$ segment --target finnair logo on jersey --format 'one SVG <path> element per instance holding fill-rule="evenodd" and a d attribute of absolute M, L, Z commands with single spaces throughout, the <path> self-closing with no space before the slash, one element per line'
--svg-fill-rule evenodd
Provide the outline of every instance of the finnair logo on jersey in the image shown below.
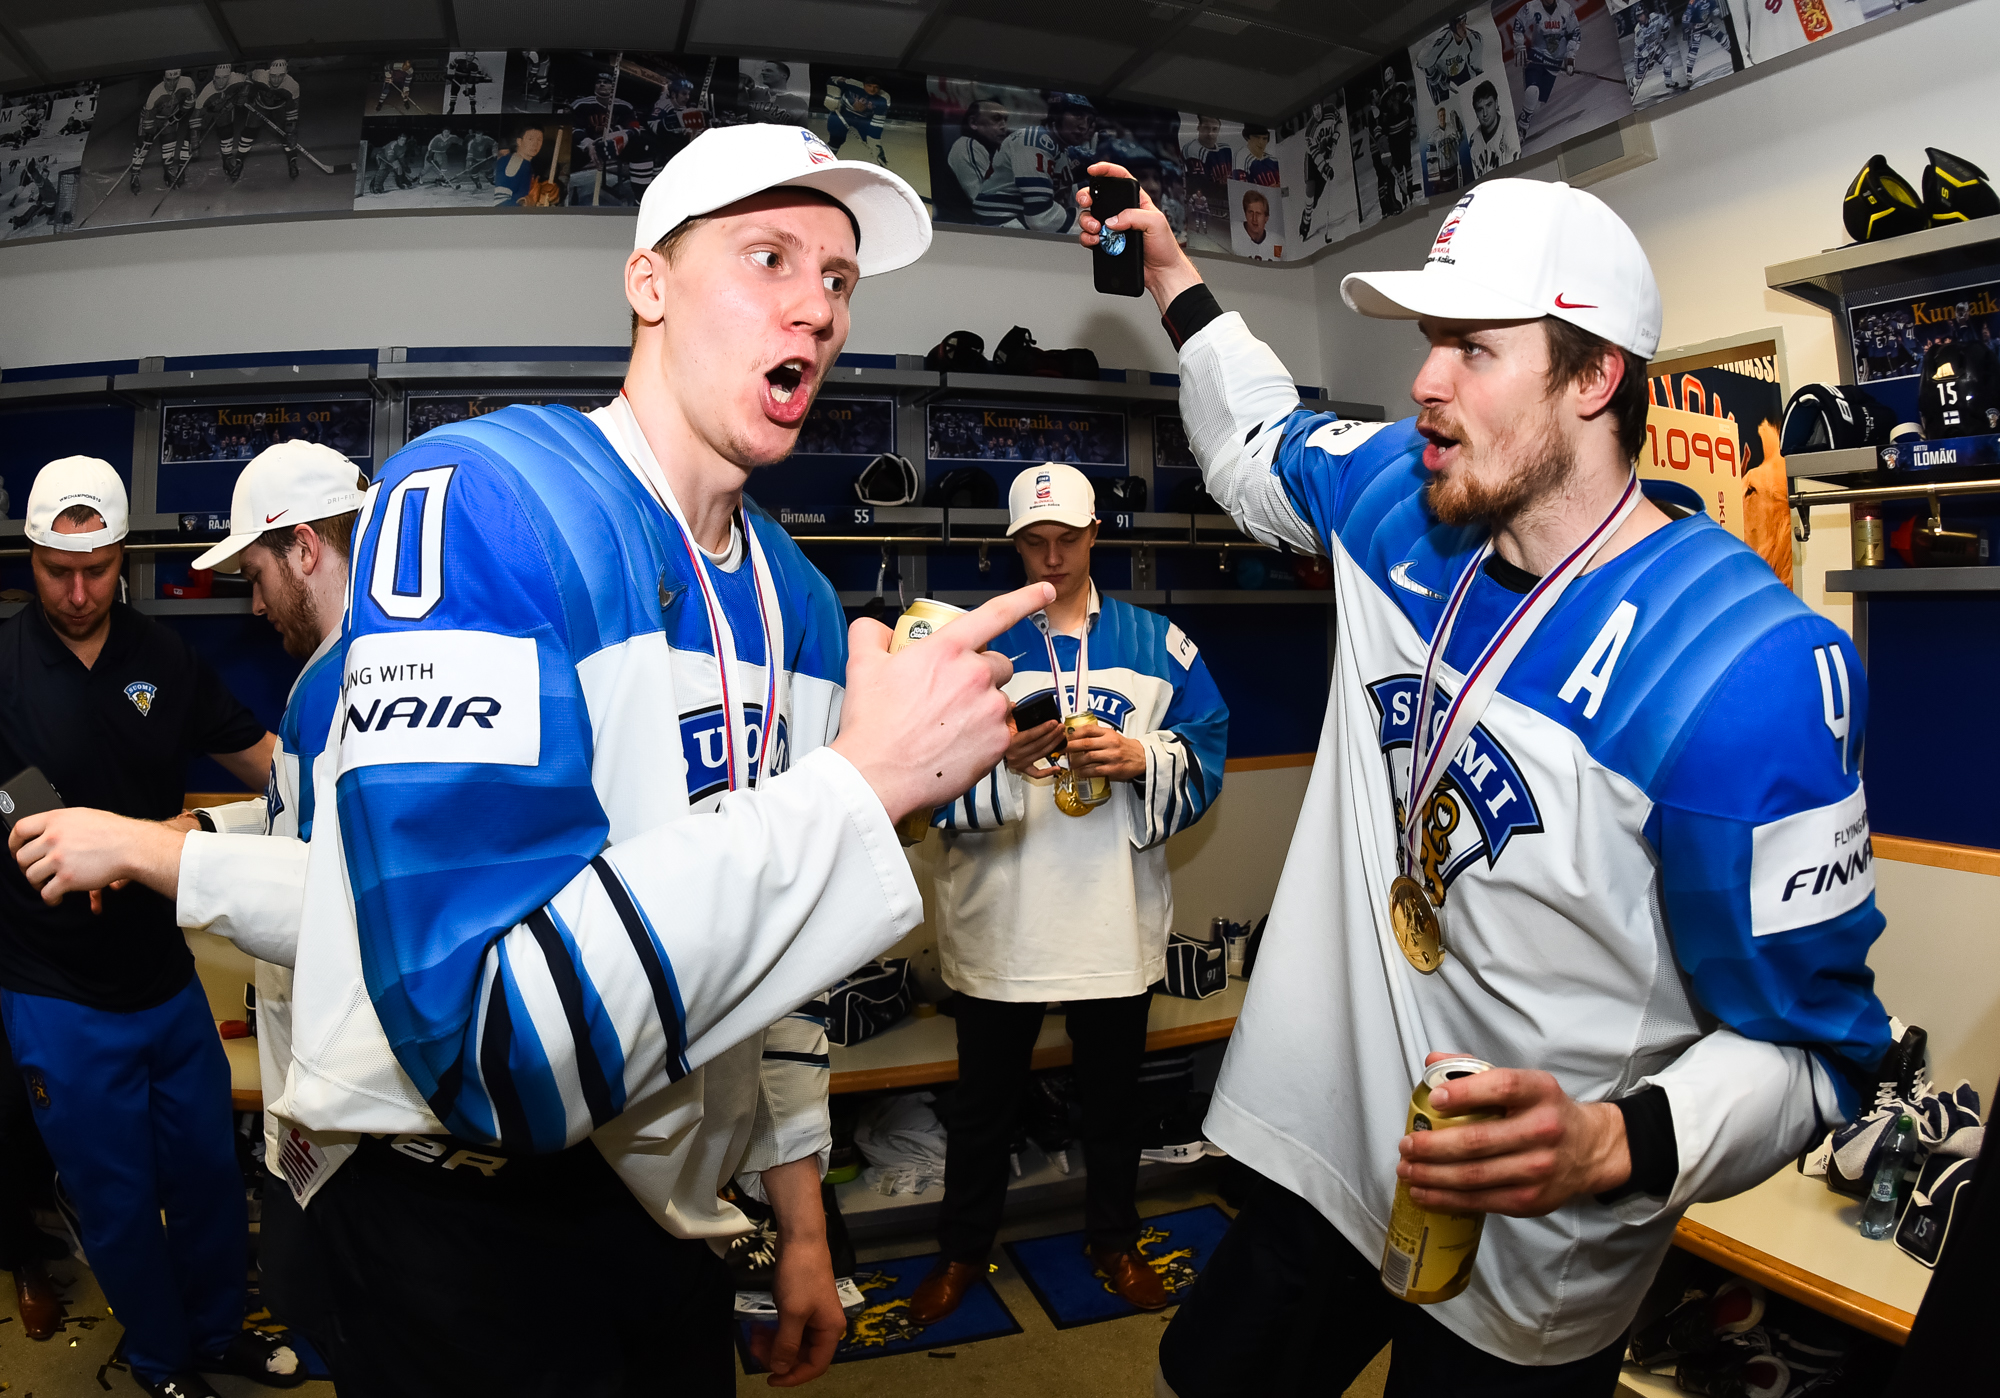
<path fill-rule="evenodd" d="M 714 705 L 681 716 L 680 730 L 687 770 L 688 799 L 693 803 L 728 791 L 727 730 L 721 705 Z M 758 777 L 757 755 L 763 739 L 763 705 L 747 703 L 744 707 L 745 752 L 740 757 L 741 768 L 753 783 Z M 789 736 L 787 722 L 781 713 L 768 756 L 772 776 L 784 773 L 789 768 Z"/>
<path fill-rule="evenodd" d="M 1501 744 L 1482 726 L 1477 726 L 1448 763 L 1445 774 L 1431 798 L 1426 820 L 1422 876 L 1446 887 L 1476 858 L 1483 856 L 1491 868 L 1514 837 L 1542 830 L 1538 804 L 1522 773 Z M 1420 679 L 1412 674 L 1387 678 L 1368 686 L 1379 715 L 1378 739 L 1400 807 L 1408 800 L 1409 758 L 1415 731 Z M 1441 689 L 1433 700 L 1433 724 L 1443 721 L 1447 698 Z"/>
<path fill-rule="evenodd" d="M 1750 889 L 1752 936 L 1760 937 L 1820 923 L 1858 908 L 1875 890 L 1870 833 L 1864 791 L 1858 781 L 1853 792 L 1839 802 L 1787 816 L 1753 829 Z"/>
<path fill-rule="evenodd" d="M 540 761 L 540 677 L 535 639 L 482 632 L 441 630 L 378 633 L 358 636 L 349 644 L 344 671 L 337 740 L 342 773 L 362 766 L 402 763 L 479 763 L 534 766 Z"/>

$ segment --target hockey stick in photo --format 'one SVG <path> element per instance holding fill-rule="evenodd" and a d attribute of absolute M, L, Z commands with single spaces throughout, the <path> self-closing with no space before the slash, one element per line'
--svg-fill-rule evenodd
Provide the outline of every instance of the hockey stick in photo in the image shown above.
<path fill-rule="evenodd" d="M 608 137 L 615 120 L 615 108 L 622 69 L 623 53 L 619 51 L 613 55 L 611 70 L 613 80 L 610 100 L 606 105 L 604 137 Z M 600 207 L 604 184 L 605 156 L 602 148 L 594 145 L 592 151 L 595 168 L 595 180 L 591 201 L 591 207 Z"/>
<path fill-rule="evenodd" d="M 290 143 L 288 151 L 296 151 L 324 174 L 331 175 L 335 173 L 335 168 L 322 161 L 297 140 L 295 131 L 289 134 L 253 105 L 248 110 L 273 132 Z"/>
<path fill-rule="evenodd" d="M 82 228 L 103 206 L 117 189 L 125 186 L 129 166 L 117 171 L 110 185 L 99 198 L 88 214 L 75 221 L 73 228 Z M 149 156 L 158 139 L 157 135 L 144 141 L 137 164 L 143 170 L 145 161 Z"/>

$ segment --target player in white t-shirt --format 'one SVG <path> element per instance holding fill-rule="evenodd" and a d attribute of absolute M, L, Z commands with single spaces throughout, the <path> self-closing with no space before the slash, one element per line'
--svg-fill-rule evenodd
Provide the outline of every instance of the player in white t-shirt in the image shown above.
<path fill-rule="evenodd" d="M 1252 1370 L 1266 1391 L 1339 1391 L 1390 1341 L 1393 1392 L 1605 1395 L 1615 1385 L 1627 1329 L 1688 1205 L 1752 1188 L 1871 1095 L 1890 1033 L 1866 961 L 1879 930 L 1860 765 L 1867 678 L 1845 633 L 1801 603 L 1758 556 L 1704 514 L 1672 518 L 1642 496 L 1633 465 L 1647 430 L 1647 366 L 1662 325 L 1659 293 L 1638 240 L 1598 199 L 1563 184 L 1501 178 L 1484 182 L 1452 207 L 1421 271 L 1350 274 L 1342 296 L 1363 315 L 1414 320 L 1431 346 L 1411 391 L 1421 413 L 1396 424 L 1349 422 L 1302 406 L 1289 373 L 1167 240 L 1147 237 L 1147 280 L 1180 352 L 1183 414 L 1209 489 L 1251 536 L 1330 558 L 1341 638 L 1318 761 L 1206 1124 L 1208 1137 L 1264 1177 L 1166 1332 L 1161 1382 L 1180 1398 L 1233 1394 Z M 1420 1206 L 1487 1215 L 1468 1289 L 1431 1307 L 1401 1301 L 1383 1286 L 1386 1223 L 1399 1178 Z M 1495 1067 L 1431 1095 L 1441 1111 L 1501 1114 L 1475 1130 L 1404 1133 L 1411 1086 L 1435 1058 L 1465 1052 Z M 1152 232 L 1159 214 L 1141 209 L 1109 222 Z"/>

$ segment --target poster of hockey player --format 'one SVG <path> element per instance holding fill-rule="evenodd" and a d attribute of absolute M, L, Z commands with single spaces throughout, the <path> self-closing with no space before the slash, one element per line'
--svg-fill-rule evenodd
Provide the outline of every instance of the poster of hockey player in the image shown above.
<path fill-rule="evenodd" d="M 1080 411 L 1065 407 L 1040 408 L 1015 404 L 930 405 L 927 409 L 927 457 L 933 461 L 950 460 L 1065 462 L 1077 465 L 1126 465 L 1126 418 L 1122 412 Z"/>
<path fill-rule="evenodd" d="M 1449 193 L 1490 174 L 1519 157 L 1519 139 L 1512 94 L 1501 75 L 1504 47 L 1489 9 L 1480 8 L 1455 16 L 1444 27 L 1422 38 L 1409 48 L 1414 70 L 1420 79 L 1421 173 L 1427 195 Z"/>
<path fill-rule="evenodd" d="M 550 406 L 568 406 L 582 414 L 607 405 L 618 397 L 615 392 L 582 393 L 572 392 L 473 394 L 450 390 L 411 392 L 406 399 L 404 445 L 436 427 L 479 417 L 511 405 Z"/>
<path fill-rule="evenodd" d="M 1121 163 L 1142 179 L 1157 178 L 1164 193 L 1169 189 L 1164 167 L 1178 156 L 1180 120 L 1173 111 L 1130 103 L 1099 102 L 1077 93 L 1012 87 L 969 80 L 929 78 L 931 187 L 937 221 L 1032 230 L 1066 237 L 1076 231 L 1076 187 L 1088 180 L 1087 167 L 1100 160 Z"/>
<path fill-rule="evenodd" d="M 101 228 L 157 221 L 340 211 L 351 207 L 361 116 L 354 98 L 366 80 L 380 80 L 380 61 L 341 57 L 297 58 L 276 56 L 232 64 L 174 69 L 103 85 L 84 160 L 75 227 Z"/>
<path fill-rule="evenodd" d="M 549 49 L 509 52 L 502 92 L 502 110 L 509 114 L 537 114 L 551 112 L 550 72 L 554 55 Z"/>
<path fill-rule="evenodd" d="M 1769 61 L 1785 53 L 1852 28 L 1879 14 L 1902 8 L 1900 0 L 1874 0 L 1874 13 L 1865 12 L 1862 0 L 1726 0 L 1745 66 Z"/>
<path fill-rule="evenodd" d="M 805 61 L 767 58 L 741 58 L 736 61 L 736 91 L 733 105 L 739 121 L 805 126 L 809 105 L 808 93 L 811 81 L 809 66 Z"/>
<path fill-rule="evenodd" d="M 1511 96 L 1521 155 L 1532 154 L 1622 119 L 1633 110 L 1618 33 L 1605 0 L 1494 0 L 1492 12 L 1505 59 L 1505 92 Z"/>
<path fill-rule="evenodd" d="M 356 165 L 353 206 L 356 211 L 423 208 L 485 208 L 497 204 L 495 177 L 506 118 L 496 114 L 474 118 L 459 116 L 416 116 L 365 120 Z M 540 123 L 521 122 L 539 132 Z"/>
<path fill-rule="evenodd" d="M 97 108 L 98 84 L 93 81 L 38 91 L 19 93 L 0 99 L 0 221 L 0 239 L 15 239 L 62 232 L 74 225 L 83 156 Z"/>
<path fill-rule="evenodd" d="M 453 51 L 447 54 L 444 70 L 444 116 L 476 117 L 481 114 L 496 115 L 502 111 L 502 90 L 508 56 L 505 51 Z"/>
<path fill-rule="evenodd" d="M 1890 409 L 1894 421 L 1920 420 L 1920 369 L 1925 352 L 1934 345 L 1960 341 L 1979 343 L 2000 353 L 2000 283 L 1981 283 L 1930 294 L 1849 307 L 1848 330 L 1857 380 Z"/>
<path fill-rule="evenodd" d="M 1738 70 L 1743 65 L 1725 0 L 1606 0 L 1617 29 L 1628 89 L 1634 109 L 1643 109 L 1676 94 L 1691 90 Z"/>
<path fill-rule="evenodd" d="M 1203 113 L 1185 111 L 1179 114 L 1179 165 L 1186 189 L 1181 199 L 1187 210 L 1187 245 L 1192 248 L 1225 252 L 1234 251 L 1230 228 L 1230 186 L 1249 158 L 1242 123 Z"/>
<path fill-rule="evenodd" d="M 163 405 L 161 412 L 157 508 L 163 512 L 228 508 L 234 481 L 245 463 L 267 447 L 286 440 L 302 440 L 330 446 L 367 470 L 373 455 L 373 403 L 366 395 L 301 401 L 200 402 Z"/>
<path fill-rule="evenodd" d="M 1375 204 L 1381 218 L 1399 214 L 1423 200 L 1422 184 L 1418 171 L 1418 100 L 1408 51 L 1397 51 L 1385 56 L 1381 70 L 1350 83 L 1346 89 L 1347 109 L 1357 128 L 1366 131 L 1367 156 L 1372 170 L 1365 173 L 1357 167 L 1357 187 L 1373 184 Z M 1362 192 L 1362 205 L 1366 210 L 1370 195 Z"/>
<path fill-rule="evenodd" d="M 1259 260 L 1283 261 L 1285 240 L 1284 202 L 1278 187 L 1258 185 L 1234 180 L 1228 187 L 1231 235 L 1231 249 L 1237 256 Z"/>
<path fill-rule="evenodd" d="M 571 206 L 635 206 L 661 167 L 707 127 L 742 120 L 735 110 L 737 71 L 735 58 L 634 52 L 580 51 L 555 53 L 551 68 L 551 92 L 556 114 L 568 116 L 571 172 L 566 199 Z"/>
<path fill-rule="evenodd" d="M 1277 147 L 1283 177 L 1280 191 L 1287 205 L 1299 210 L 1296 224 L 1297 242 L 1288 239 L 1294 259 L 1355 234 L 1361 226 L 1342 94 L 1336 91 L 1281 127 Z"/>
<path fill-rule="evenodd" d="M 840 159 L 881 163 L 908 182 L 929 207 L 933 205 L 933 183 L 926 122 L 929 107 L 924 77 L 916 73 L 863 71 L 852 66 L 817 64 L 811 66 L 808 108 L 800 121 L 822 137 Z"/>

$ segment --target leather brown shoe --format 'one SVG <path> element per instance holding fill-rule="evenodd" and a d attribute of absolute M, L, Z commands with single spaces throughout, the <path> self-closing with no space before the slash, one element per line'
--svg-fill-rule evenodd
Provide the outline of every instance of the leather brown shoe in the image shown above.
<path fill-rule="evenodd" d="M 907 1314 L 914 1323 L 925 1326 L 935 1323 L 954 1312 L 986 1269 L 984 1263 L 948 1262 L 941 1260 L 919 1285 L 910 1300 Z"/>
<path fill-rule="evenodd" d="M 1141 1311 L 1158 1311 L 1172 1303 L 1159 1276 L 1143 1257 L 1131 1250 L 1111 1251 L 1093 1247 L 1088 1251 L 1093 1264 L 1118 1295 Z"/>
<path fill-rule="evenodd" d="M 19 1313 L 27 1338 L 39 1341 L 49 1340 L 62 1328 L 64 1304 L 41 1260 L 19 1262 L 14 1274 Z"/>

